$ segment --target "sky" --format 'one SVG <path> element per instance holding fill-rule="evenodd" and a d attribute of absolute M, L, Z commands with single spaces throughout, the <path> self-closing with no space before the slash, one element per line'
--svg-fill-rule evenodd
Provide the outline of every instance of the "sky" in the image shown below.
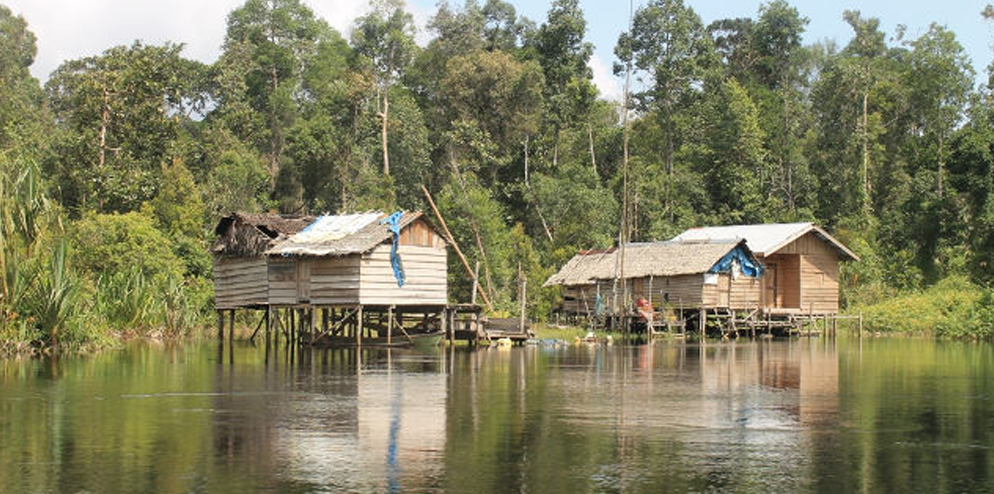
<path fill-rule="evenodd" d="M 98 54 L 113 46 L 131 44 L 135 39 L 153 45 L 171 41 L 185 44 L 184 56 L 209 63 L 217 59 L 224 36 L 227 14 L 242 4 L 242 0 L 0 0 L 17 15 L 22 15 L 38 38 L 38 54 L 30 72 L 44 83 L 52 71 L 65 61 Z M 888 36 L 892 36 L 898 24 L 907 26 L 906 39 L 913 39 L 926 31 L 933 21 L 951 28 L 967 52 L 980 80 L 985 79 L 985 71 L 993 56 L 994 24 L 988 24 L 979 14 L 989 0 L 845 0 L 787 0 L 810 20 L 805 36 L 805 44 L 833 38 L 841 48 L 851 37 L 851 30 L 841 17 L 844 10 L 860 10 L 865 17 L 877 17 Z M 596 84 L 605 98 L 620 100 L 622 81 L 610 73 L 614 60 L 613 49 L 619 34 L 629 23 L 629 5 L 611 0 L 580 0 L 589 26 L 587 39 L 595 45 L 595 52 L 590 64 Z M 368 10 L 368 0 L 303 0 L 321 17 L 340 32 L 347 33 L 354 19 Z M 756 17 L 761 0 L 685 0 L 701 17 L 705 24 L 720 18 Z M 419 39 L 422 43 L 431 36 L 423 28 L 435 10 L 436 0 L 405 0 L 421 30 Z M 532 1 L 510 0 L 522 14 L 539 23 L 545 19 L 551 0 Z M 633 0 L 635 9 L 649 0 Z M 450 0 L 451 4 L 461 4 L 463 0 Z"/>

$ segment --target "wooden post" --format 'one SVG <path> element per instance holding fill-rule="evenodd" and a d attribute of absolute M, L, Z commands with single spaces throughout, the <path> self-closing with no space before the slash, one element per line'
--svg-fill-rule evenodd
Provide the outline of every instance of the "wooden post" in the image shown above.
<path fill-rule="evenodd" d="M 388 317 L 386 339 L 387 337 L 387 345 L 390 346 L 392 342 L 393 315 L 393 305 L 388 308 Z"/>
<path fill-rule="evenodd" d="M 520 303 L 520 309 L 519 332 L 523 334 L 525 333 L 526 311 L 527 279 L 523 278 L 522 277 L 520 293 L 519 295 Z"/>
<path fill-rule="evenodd" d="M 453 340 L 451 329 L 448 324 L 448 316 L 447 309 L 443 308 L 440 313 L 440 320 L 441 328 L 443 332 L 446 336 L 450 344 L 452 344 Z"/>
<path fill-rule="evenodd" d="M 265 315 L 265 343 L 268 350 L 269 345 L 270 345 L 272 324 L 271 315 L 271 306 L 267 305 Z"/>
<path fill-rule="evenodd" d="M 859 336 L 861 339 L 863 332 L 863 316 L 862 311 L 859 312 L 858 321 L 858 326 Z"/>
<path fill-rule="evenodd" d="M 315 328 L 316 324 L 315 323 L 315 316 L 314 309 L 312 308 L 308 310 L 310 314 L 309 319 L 309 330 L 310 334 L 309 339 L 309 343 L 313 346 L 315 342 L 315 332 L 316 334 Z"/>
<path fill-rule="evenodd" d="M 218 330 L 218 337 L 219 341 L 223 346 L 224 340 L 224 310 L 217 310 L 218 322 L 217 326 Z"/>
<path fill-rule="evenodd" d="M 422 185 L 422 189 L 435 215 L 443 229 L 449 243 L 451 243 L 457 255 L 468 274 L 473 275 L 473 274 L 466 259 L 448 228 L 445 222 L 426 187 Z M 493 311 L 493 306 L 487 295 L 477 283 L 476 287 L 490 311 Z M 478 280 L 478 277 L 474 276 L 474 280 Z"/>
<path fill-rule="evenodd" d="M 479 277 L 480 261 L 476 261 L 475 270 L 473 278 L 471 297 L 471 305 L 476 305 L 477 297 L 477 292 L 479 288 Z"/>
<path fill-rule="evenodd" d="M 355 330 L 356 344 L 357 348 L 361 347 L 362 333 L 364 328 L 363 322 L 364 318 L 363 311 L 363 307 L 361 304 L 358 308 L 357 315 L 356 332 Z"/>
<path fill-rule="evenodd" d="M 699 311 L 699 335 L 703 345 L 706 341 L 706 321 L 707 315 L 706 309 L 702 308 Z"/>
<path fill-rule="evenodd" d="M 229 345 L 233 344 L 234 327 L 235 321 L 235 310 L 233 309 L 229 311 L 230 320 L 229 323 Z"/>

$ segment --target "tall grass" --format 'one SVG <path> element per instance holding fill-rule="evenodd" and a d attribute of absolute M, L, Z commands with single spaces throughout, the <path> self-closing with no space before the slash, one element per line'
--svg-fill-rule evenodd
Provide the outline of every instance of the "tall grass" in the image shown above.
<path fill-rule="evenodd" d="M 32 315 L 36 329 L 40 332 L 50 345 L 54 346 L 58 344 L 60 333 L 66 323 L 73 314 L 76 308 L 76 300 L 77 286 L 68 268 L 66 260 L 67 254 L 67 248 L 65 240 L 61 240 L 52 252 L 49 264 L 39 269 L 24 300 L 23 305 L 28 313 Z"/>

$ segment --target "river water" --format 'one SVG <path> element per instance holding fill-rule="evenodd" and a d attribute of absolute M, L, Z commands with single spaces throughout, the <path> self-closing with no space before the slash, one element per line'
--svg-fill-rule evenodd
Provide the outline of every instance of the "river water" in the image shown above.
<path fill-rule="evenodd" d="M 168 346 L 144 344 L 77 359 L 0 361 L 0 493 L 376 492 L 831 492 L 991 492 L 994 482 L 994 346 L 909 339 L 827 339 L 696 344 L 668 340 L 640 346 L 538 346 L 508 349 L 392 350 L 273 350 L 241 344 L 220 353 L 214 341 Z"/>

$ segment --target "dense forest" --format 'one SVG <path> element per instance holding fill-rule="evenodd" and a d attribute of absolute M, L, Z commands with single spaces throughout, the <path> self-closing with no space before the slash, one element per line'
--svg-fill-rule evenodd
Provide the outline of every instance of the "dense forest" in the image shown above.
<path fill-rule="evenodd" d="M 866 306 L 938 287 L 961 295 L 972 312 L 994 312 L 992 298 L 981 289 L 994 278 L 994 104 L 989 87 L 975 87 L 976 73 L 953 31 L 934 23 L 918 38 L 881 31 L 880 21 L 851 10 L 839 13 L 854 31 L 847 45 L 801 43 L 808 20 L 784 0 L 765 2 L 752 18 L 722 19 L 707 25 L 683 0 L 651 0 L 639 7 L 615 47 L 615 75 L 630 77 L 630 98 L 621 103 L 600 98 L 588 64 L 593 53 L 578 0 L 553 0 L 544 20 L 528 20 L 503 0 L 440 2 L 422 47 L 411 15 L 399 0 L 377 0 L 346 34 L 335 31 L 300 0 L 249 0 L 229 14 L 220 57 L 210 65 L 184 58 L 182 44 L 113 46 L 99 55 L 64 62 L 43 85 L 30 75 L 37 40 L 25 20 L 0 4 L 0 340 L 6 348 L 97 345 L 120 334 L 186 334 L 212 320 L 209 245 L 219 215 L 236 210 L 292 213 L 427 210 L 422 185 L 431 191 L 470 262 L 482 261 L 481 280 L 500 311 L 513 309 L 520 275 L 530 281 L 529 312 L 538 319 L 548 315 L 559 294 L 536 288 L 578 249 L 668 238 L 690 226 L 813 220 L 835 232 L 863 258 L 844 269 L 843 303 Z M 450 298 L 468 300 L 469 280 L 452 258 Z M 994 18 L 994 7 L 977 14 Z"/>

